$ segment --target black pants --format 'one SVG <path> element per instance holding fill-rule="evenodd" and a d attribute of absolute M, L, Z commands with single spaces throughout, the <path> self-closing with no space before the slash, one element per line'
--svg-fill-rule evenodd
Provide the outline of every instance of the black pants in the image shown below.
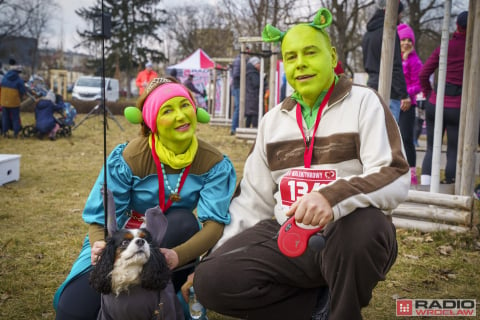
<path fill-rule="evenodd" d="M 372 296 L 372 292 L 378 281 L 383 280 L 396 259 L 397 247 L 395 227 L 380 210 L 373 208 L 359 209 L 331 224 L 325 230 L 326 246 L 320 253 L 309 249 L 301 256 L 296 258 L 285 257 L 279 250 L 275 236 L 280 228 L 276 220 L 264 220 L 229 240 L 200 263 L 195 270 L 194 287 L 200 302 L 207 308 L 226 315 L 253 320 L 278 319 L 292 320 L 310 319 L 314 308 L 320 287 L 329 286 L 331 299 L 329 320 L 361 319 L 361 308 L 367 306 Z M 242 247 L 246 249 L 236 252 L 231 251 Z"/>
<path fill-rule="evenodd" d="M 445 131 L 447 135 L 447 148 L 445 174 L 446 181 L 450 183 L 454 181 L 456 174 L 456 166 L 459 128 L 460 116 L 460 108 L 444 108 L 443 114 L 442 135 L 442 142 Z M 422 166 L 422 175 L 431 175 L 433 146 L 434 138 L 435 115 L 436 105 L 427 102 L 426 107 L 426 118 L 427 140 L 427 147 Z"/>
<path fill-rule="evenodd" d="M 101 303 L 100 296 L 89 284 L 89 280 L 90 270 L 88 272 L 74 279 L 66 286 L 59 299 L 56 314 L 56 320 L 96 320 Z M 192 212 L 185 210 L 173 210 L 167 212 L 168 228 L 161 247 L 170 248 L 174 247 L 186 241 L 199 231 L 198 223 Z M 176 292 L 180 289 L 189 274 L 193 272 L 193 268 L 191 268 L 172 273 L 172 281 Z"/>
<path fill-rule="evenodd" d="M 416 167 L 416 151 L 414 143 L 414 139 L 415 123 L 416 119 L 415 114 L 415 105 L 412 105 L 409 110 L 400 112 L 399 123 L 400 130 L 403 142 L 408 163 L 410 167 Z"/>
<path fill-rule="evenodd" d="M 251 128 L 249 127 L 256 128 L 258 127 L 258 115 L 245 115 L 246 124 L 246 128 Z"/>

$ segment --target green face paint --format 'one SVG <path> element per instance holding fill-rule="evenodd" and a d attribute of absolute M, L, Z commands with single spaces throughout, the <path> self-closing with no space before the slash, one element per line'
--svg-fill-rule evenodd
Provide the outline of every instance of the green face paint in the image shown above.
<path fill-rule="evenodd" d="M 303 100 L 310 106 L 312 106 L 322 91 L 328 90 L 334 79 L 334 68 L 337 63 L 336 51 L 330 44 L 327 37 L 318 30 L 306 24 L 304 25 L 298 25 L 289 30 L 285 35 L 282 42 L 282 53 L 287 82 L 301 95 Z"/>
<path fill-rule="evenodd" d="M 161 143 L 176 154 L 183 153 L 190 144 L 195 133 L 197 122 L 195 110 L 188 99 L 181 97 L 175 97 L 166 101 L 159 110 L 156 122 L 158 130 L 158 136 Z"/>

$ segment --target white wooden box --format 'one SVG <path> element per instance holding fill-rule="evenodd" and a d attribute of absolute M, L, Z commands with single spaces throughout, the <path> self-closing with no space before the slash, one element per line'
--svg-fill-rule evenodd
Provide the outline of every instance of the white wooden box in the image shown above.
<path fill-rule="evenodd" d="M 21 155 L 11 154 L 0 154 L 0 186 L 6 183 L 14 181 L 18 181 L 20 176 L 20 159 Z"/>

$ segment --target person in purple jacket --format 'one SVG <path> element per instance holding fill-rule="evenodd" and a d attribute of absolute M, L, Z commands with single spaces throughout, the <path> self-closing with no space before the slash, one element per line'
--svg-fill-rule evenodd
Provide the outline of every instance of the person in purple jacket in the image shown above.
<path fill-rule="evenodd" d="M 50 90 L 47 94 L 38 101 L 35 108 L 35 116 L 36 122 L 35 127 L 37 131 L 37 136 L 42 139 L 44 136 L 48 135 L 49 139 L 53 141 L 56 140 L 56 133 L 60 128 L 60 126 L 55 119 L 54 114 L 56 112 L 62 113 L 64 109 L 63 103 L 58 105 L 56 102 L 56 97 L 54 92 Z"/>
<path fill-rule="evenodd" d="M 409 163 L 411 175 L 411 185 L 416 185 L 418 184 L 416 172 L 416 151 L 414 143 L 415 119 L 416 96 L 421 90 L 419 75 L 420 71 L 422 68 L 422 63 L 415 50 L 415 36 L 413 30 L 406 24 L 402 23 L 397 26 L 397 32 L 399 36 L 402 56 L 402 65 L 408 94 L 411 100 L 411 107 L 407 108 L 402 105 L 399 120 L 399 125 L 406 154 Z"/>
<path fill-rule="evenodd" d="M 446 129 L 447 137 L 447 160 L 445 170 L 445 179 L 440 182 L 450 184 L 455 182 L 458 137 L 463 77 L 466 39 L 466 32 L 468 16 L 468 12 L 464 11 L 458 15 L 456 23 L 457 27 L 448 45 L 448 51 L 444 102 L 442 135 Z M 426 110 L 427 148 L 422 166 L 421 185 L 429 185 L 431 176 L 432 157 L 434 133 L 436 102 L 436 91 L 431 85 L 429 78 L 439 66 L 440 47 L 437 47 L 426 61 L 419 75 L 423 93 L 427 97 Z"/>

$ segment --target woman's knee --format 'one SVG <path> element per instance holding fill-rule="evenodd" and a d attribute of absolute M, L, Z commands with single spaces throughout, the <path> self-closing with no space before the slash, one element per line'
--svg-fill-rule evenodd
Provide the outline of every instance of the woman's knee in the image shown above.
<path fill-rule="evenodd" d="M 56 320 L 72 320 L 95 319 L 100 308 L 101 300 L 101 296 L 89 284 L 89 272 L 84 274 L 73 280 L 65 287 L 59 299 L 56 314 Z"/>

